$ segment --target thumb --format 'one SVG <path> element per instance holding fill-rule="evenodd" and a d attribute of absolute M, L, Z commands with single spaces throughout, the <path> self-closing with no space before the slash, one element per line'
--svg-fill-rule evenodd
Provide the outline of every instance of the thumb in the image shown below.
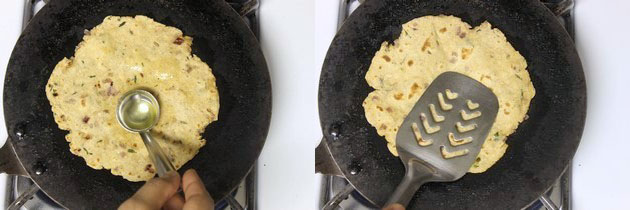
<path fill-rule="evenodd" d="M 214 205 L 214 201 L 213 200 L 207 191 L 202 181 L 194 169 L 190 169 L 184 173 L 183 178 L 183 188 L 186 202 L 183 208 L 185 210 L 190 210 L 209 209 L 213 209 Z"/>
<path fill-rule="evenodd" d="M 177 191 L 180 185 L 180 175 L 176 171 L 172 171 L 163 177 L 154 178 L 145 183 L 133 196 L 122 204 L 120 208 L 127 207 L 134 207 L 131 209 L 161 209 L 165 202 L 169 200 Z"/>

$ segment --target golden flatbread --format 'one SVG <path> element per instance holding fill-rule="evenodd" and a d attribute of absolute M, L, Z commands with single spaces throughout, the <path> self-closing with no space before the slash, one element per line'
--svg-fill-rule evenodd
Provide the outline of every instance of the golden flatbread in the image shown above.
<path fill-rule="evenodd" d="M 400 37 L 392 43 L 384 42 L 374 57 L 365 78 L 369 85 L 375 89 L 363 102 L 366 117 L 369 123 L 376 128 L 379 135 L 384 136 L 387 141 L 390 152 L 397 156 L 395 138 L 399 127 L 406 116 L 431 82 L 443 72 L 452 71 L 464 74 L 479 81 L 491 89 L 497 96 L 499 103 L 499 110 L 495 121 L 476 161 L 468 172 L 480 173 L 485 171 L 501 158 L 507 148 L 506 139 L 525 118 L 531 100 L 536 93 L 529 76 L 525 59 L 513 48 L 499 29 L 492 29 L 490 23 L 485 22 L 474 28 L 455 16 L 423 16 L 403 24 Z"/>
<path fill-rule="evenodd" d="M 107 16 L 101 24 L 86 32 L 82 42 L 77 46 L 74 57 L 61 60 L 54 69 L 46 87 L 46 93 L 59 128 L 70 132 L 65 137 L 73 154 L 83 157 L 88 165 L 95 169 L 110 169 L 112 174 L 121 176 L 130 181 L 143 181 L 154 177 L 156 170 L 148 156 L 146 149 L 139 135 L 125 130 L 117 123 L 115 111 L 117 103 L 122 95 L 129 90 L 141 88 L 152 92 L 157 98 L 160 104 L 160 118 L 152 133 L 176 168 L 180 167 L 196 155 L 205 142 L 200 135 L 208 124 L 218 119 L 219 99 L 214 77 L 209 66 L 191 52 L 192 38 L 184 35 L 179 29 L 163 25 L 145 16 L 127 17 Z"/>

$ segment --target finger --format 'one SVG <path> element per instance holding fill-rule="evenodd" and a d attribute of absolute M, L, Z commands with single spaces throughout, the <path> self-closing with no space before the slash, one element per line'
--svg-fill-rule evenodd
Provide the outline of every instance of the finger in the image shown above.
<path fill-rule="evenodd" d="M 214 205 L 213 201 L 200 178 L 194 169 L 189 169 L 191 170 L 186 171 L 183 177 L 182 185 L 183 187 L 186 202 L 183 209 L 211 209 Z"/>
<path fill-rule="evenodd" d="M 405 210 L 405 207 L 400 204 L 396 203 L 392 204 L 383 208 L 382 210 Z"/>
<path fill-rule="evenodd" d="M 185 202 L 183 197 L 177 193 L 172 197 L 164 204 L 163 209 L 168 210 L 181 210 L 183 207 Z"/>
<path fill-rule="evenodd" d="M 130 202 L 134 207 L 144 209 L 160 209 L 164 204 L 167 201 L 175 194 L 180 184 L 180 175 L 176 172 L 169 172 L 166 176 L 158 178 L 154 178 L 148 181 L 129 199 L 122 204 L 121 207 L 125 205 L 125 203 Z"/>

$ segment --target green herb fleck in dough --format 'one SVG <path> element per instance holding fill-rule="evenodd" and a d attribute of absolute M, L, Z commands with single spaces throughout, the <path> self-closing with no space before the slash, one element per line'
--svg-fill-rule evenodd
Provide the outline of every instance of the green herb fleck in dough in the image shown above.
<path fill-rule="evenodd" d="M 94 155 L 88 151 L 84 146 L 83 149 L 86 153 L 86 154 L 90 155 Z"/>

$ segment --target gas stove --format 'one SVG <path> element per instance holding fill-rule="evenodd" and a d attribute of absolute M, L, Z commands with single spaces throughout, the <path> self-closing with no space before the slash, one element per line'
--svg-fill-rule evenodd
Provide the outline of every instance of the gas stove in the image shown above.
<path fill-rule="evenodd" d="M 321 196 L 320 205 L 323 210 L 343 209 L 360 210 L 367 209 L 373 209 L 377 208 L 354 190 L 353 186 L 349 184 L 345 178 L 331 175 L 322 176 Z M 562 175 L 547 192 L 540 196 L 538 200 L 532 202 L 529 206 L 523 207 L 523 209 L 530 210 L 543 210 L 541 209 L 553 210 L 562 209 L 567 210 L 571 209 L 571 176 L 572 168 L 569 166 Z M 540 1 L 555 14 L 558 20 L 571 36 L 574 37 L 574 0 L 542 0 Z M 339 9 L 337 20 L 337 30 L 341 27 L 346 18 L 365 0 L 340 0 Z"/>
<path fill-rule="evenodd" d="M 26 210 L 38 209 L 57 210 L 65 209 L 51 199 L 36 186 L 30 178 L 14 175 L 9 175 L 6 182 L 6 186 L 5 199 L 3 208 L 10 210 L 15 210 L 19 209 Z M 257 171 L 256 163 L 242 183 L 227 197 L 215 203 L 215 209 L 220 210 L 226 209 L 239 210 L 245 209 L 252 210 L 257 209 L 256 203 Z M 227 3 L 238 12 L 252 32 L 258 37 L 259 31 L 259 21 L 258 17 L 259 5 L 259 0 L 226 0 Z M 21 24 L 23 30 L 30 20 L 41 8 L 51 0 L 24 0 L 23 15 Z"/>

